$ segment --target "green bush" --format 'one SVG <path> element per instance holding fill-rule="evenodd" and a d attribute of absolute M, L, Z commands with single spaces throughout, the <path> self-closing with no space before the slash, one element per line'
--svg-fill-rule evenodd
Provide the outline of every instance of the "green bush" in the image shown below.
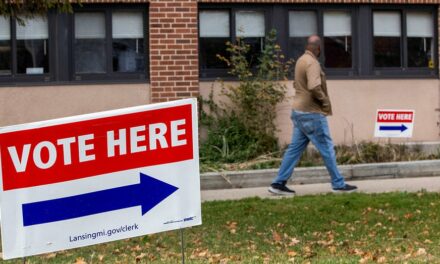
<path fill-rule="evenodd" d="M 228 73 L 237 78 L 239 83 L 237 86 L 227 85 L 221 80 L 222 95 L 229 99 L 230 104 L 226 105 L 214 102 L 212 90 L 210 97 L 206 99 L 200 98 L 201 112 L 200 125 L 207 130 L 207 138 L 202 141 L 200 150 L 202 162 L 218 161 L 223 162 L 237 162 L 251 159 L 263 154 L 280 150 L 275 133 L 277 129 L 274 121 L 276 117 L 276 105 L 284 100 L 287 87 L 279 80 L 286 80 L 293 61 L 285 61 L 280 48 L 276 43 L 276 33 L 273 29 L 265 40 L 265 44 L 261 54 L 257 59 L 254 67 L 252 67 L 249 59 L 250 46 L 240 39 L 235 43 L 226 43 L 229 56 L 228 58 L 217 55 L 219 59 L 225 62 L 229 67 Z"/>

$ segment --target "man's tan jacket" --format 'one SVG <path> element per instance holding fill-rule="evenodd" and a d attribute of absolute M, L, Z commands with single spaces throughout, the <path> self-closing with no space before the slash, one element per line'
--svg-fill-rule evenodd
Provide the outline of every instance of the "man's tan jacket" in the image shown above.
<path fill-rule="evenodd" d="M 328 95 L 325 74 L 322 70 L 319 62 L 313 53 L 306 50 L 305 54 L 300 57 L 296 63 L 295 70 L 295 74 L 294 87 L 296 91 L 293 105 L 293 109 L 304 112 L 321 113 L 325 115 L 331 115 L 332 113 L 330 99 Z"/>

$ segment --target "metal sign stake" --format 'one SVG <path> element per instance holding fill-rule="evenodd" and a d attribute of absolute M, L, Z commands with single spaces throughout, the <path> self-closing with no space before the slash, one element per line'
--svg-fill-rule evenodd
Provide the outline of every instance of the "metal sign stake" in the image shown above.
<path fill-rule="evenodd" d="M 184 232 L 182 228 L 180 229 L 181 241 L 181 246 L 182 260 L 182 264 L 185 264 L 185 252 L 184 237 Z"/>

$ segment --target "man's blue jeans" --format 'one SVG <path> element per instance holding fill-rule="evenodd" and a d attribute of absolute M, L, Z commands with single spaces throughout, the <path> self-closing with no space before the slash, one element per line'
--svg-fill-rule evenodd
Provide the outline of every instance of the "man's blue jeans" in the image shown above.
<path fill-rule="evenodd" d="M 277 176 L 273 183 L 282 183 L 287 181 L 291 176 L 295 167 L 299 161 L 302 154 L 310 141 L 313 143 L 320 153 L 324 161 L 326 167 L 331 177 L 332 188 L 340 188 L 345 186 L 345 182 L 337 167 L 335 152 L 333 143 L 329 131 L 327 119 L 323 114 L 315 113 L 308 113 L 293 111 L 291 117 L 294 124 L 294 129 L 291 142 L 285 152 L 281 166 Z"/>

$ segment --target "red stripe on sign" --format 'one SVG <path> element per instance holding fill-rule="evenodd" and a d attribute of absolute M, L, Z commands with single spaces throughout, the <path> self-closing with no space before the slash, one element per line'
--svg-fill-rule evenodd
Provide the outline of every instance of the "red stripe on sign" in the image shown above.
<path fill-rule="evenodd" d="M 193 158 L 192 116 L 191 105 L 185 105 L 163 109 L 154 110 L 78 122 L 47 127 L 0 134 L 0 148 L 3 183 L 3 190 L 9 190 L 42 185 L 74 180 L 114 172 L 136 168 L 188 160 Z"/>
<path fill-rule="evenodd" d="M 377 122 L 381 122 L 402 123 L 412 123 L 414 114 L 413 112 L 405 111 L 379 111 L 377 114 Z"/>

